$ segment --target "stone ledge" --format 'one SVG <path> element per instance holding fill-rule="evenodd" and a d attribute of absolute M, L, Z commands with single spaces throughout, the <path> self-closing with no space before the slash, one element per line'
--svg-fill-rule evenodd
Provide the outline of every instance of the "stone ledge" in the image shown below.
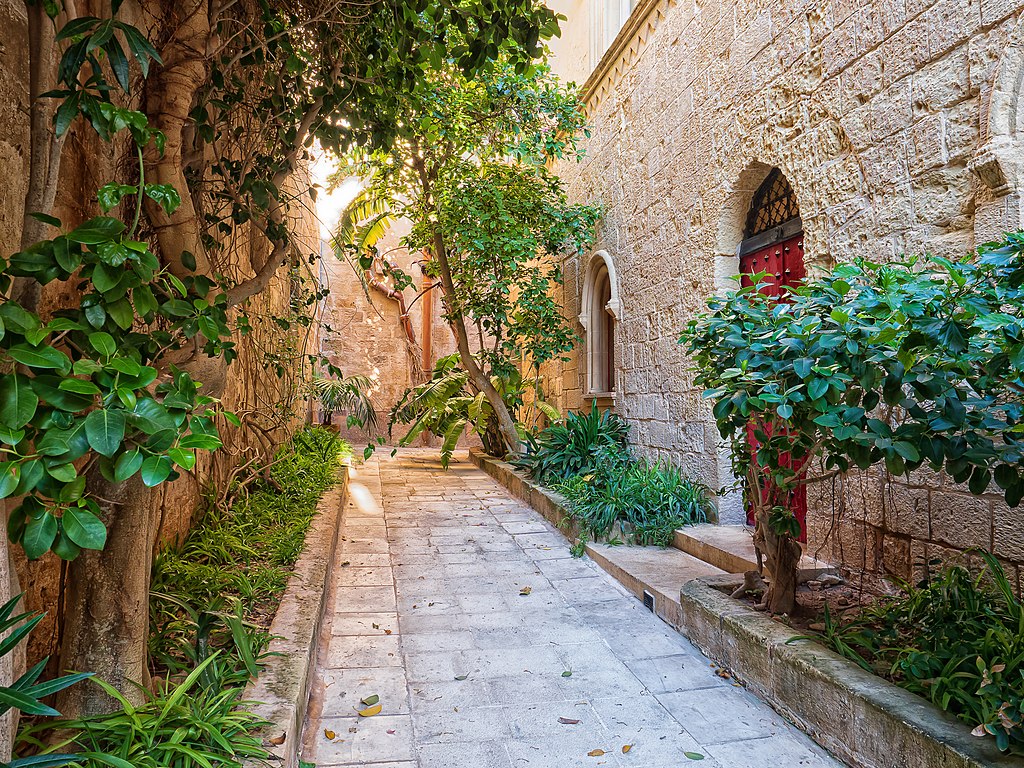
<path fill-rule="evenodd" d="M 270 724 L 256 733 L 270 754 L 269 764 L 283 768 L 297 768 L 298 754 L 325 611 L 330 571 L 338 541 L 339 522 L 347 495 L 348 477 L 347 467 L 340 471 L 341 483 L 326 492 L 319 502 L 315 516 L 305 538 L 304 548 L 291 575 L 270 629 L 272 637 L 268 652 L 277 654 L 259 677 L 246 687 L 242 700 L 256 702 L 249 710 Z M 265 766 L 268 762 L 254 760 L 245 762 L 246 767 Z"/>
<path fill-rule="evenodd" d="M 678 631 L 680 621 L 679 586 L 697 577 L 723 574 L 721 570 L 677 549 L 656 547 L 617 546 L 588 542 L 585 547 L 586 554 L 603 570 L 610 575 L 638 599 L 644 600 L 645 592 L 653 598 L 653 613 Z M 528 504 L 567 535 L 576 538 L 579 530 L 564 507 L 564 497 L 530 480 L 508 463 L 489 456 L 475 449 L 470 449 L 470 460 L 518 498 Z"/>
<path fill-rule="evenodd" d="M 738 576 L 702 577 L 683 586 L 680 595 L 680 631 L 706 655 L 730 669 L 754 693 L 814 738 L 818 743 L 854 767 L 873 768 L 1024 768 L 1024 760 L 1000 754 L 992 741 L 971 736 L 969 727 L 919 697 L 866 671 L 816 642 L 798 639 L 794 631 L 726 595 L 720 588 L 734 589 L 743 580 Z"/>

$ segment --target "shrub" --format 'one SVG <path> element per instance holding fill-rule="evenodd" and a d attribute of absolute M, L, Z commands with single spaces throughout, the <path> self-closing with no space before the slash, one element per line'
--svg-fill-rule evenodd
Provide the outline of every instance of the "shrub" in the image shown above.
<path fill-rule="evenodd" d="M 196 524 L 181 547 L 164 550 L 156 560 L 152 580 L 150 654 L 156 671 L 181 672 L 204 660 L 215 648 L 222 648 L 244 668 L 251 664 L 240 650 L 249 645 L 253 657 L 267 644 L 262 630 L 275 613 L 277 600 L 300 553 L 322 492 L 335 483 L 340 459 L 351 454 L 350 447 L 329 430 L 313 426 L 299 431 L 288 446 L 281 448 L 269 469 L 269 481 L 261 481 L 227 511 L 214 507 Z M 234 622 L 253 625 L 246 628 L 247 641 Z"/>
<path fill-rule="evenodd" d="M 831 648 L 864 667 L 925 698 L 973 727 L 975 736 L 992 736 L 1000 749 L 1024 755 L 1024 609 L 996 558 L 983 552 L 987 568 L 980 576 L 972 576 L 964 567 L 952 566 L 914 587 L 906 586 L 903 596 L 880 601 L 849 621 L 837 622 L 826 612 L 824 640 Z"/>
<path fill-rule="evenodd" d="M 531 477 L 545 484 L 559 483 L 575 476 L 590 474 L 603 467 L 624 465 L 628 460 L 628 423 L 608 410 L 600 411 L 595 406 L 588 412 L 569 412 L 563 420 L 549 425 L 535 437 L 527 436 L 527 451 L 511 463 L 527 471 Z"/>
<path fill-rule="evenodd" d="M 613 462 L 604 463 L 595 473 L 571 478 L 555 487 L 567 498 L 569 512 L 581 525 L 581 537 L 603 538 L 608 536 L 616 522 L 625 522 L 632 530 L 628 535 L 634 544 L 667 546 L 671 543 L 676 529 L 684 525 L 704 522 L 711 507 L 708 489 L 702 484 L 685 478 L 677 467 L 667 463 L 639 460 L 617 465 Z"/>
<path fill-rule="evenodd" d="M 244 702 L 239 702 L 242 687 L 206 688 L 201 683 L 202 676 L 218 661 L 217 653 L 196 668 L 179 685 L 165 685 L 155 694 L 147 692 L 145 702 L 138 706 L 132 704 L 110 685 L 98 682 L 123 708 L 112 713 L 60 723 L 61 748 L 70 748 L 77 753 L 75 763 L 83 768 L 192 768 L 196 766 L 220 767 L 239 766 L 248 758 L 264 759 L 269 755 L 251 732 L 265 723 L 244 709 Z M 30 729 L 21 735 L 22 741 L 42 746 L 41 737 L 53 729 L 53 724 L 44 728 Z"/>

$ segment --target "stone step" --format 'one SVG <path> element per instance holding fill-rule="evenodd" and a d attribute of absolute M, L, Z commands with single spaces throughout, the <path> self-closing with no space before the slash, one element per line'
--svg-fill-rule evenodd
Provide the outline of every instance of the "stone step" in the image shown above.
<path fill-rule="evenodd" d="M 657 616 L 678 630 L 680 624 L 680 590 L 683 585 L 699 577 L 726 574 L 723 570 L 677 549 L 652 546 L 611 546 L 601 543 L 589 543 L 586 547 L 587 554 L 592 560 L 650 608 Z M 652 597 L 645 600 L 645 592 Z M 653 599 L 653 605 L 648 604 Z"/>
<path fill-rule="evenodd" d="M 733 525 L 699 524 L 679 529 L 675 532 L 674 547 L 727 573 L 740 573 L 757 569 L 757 560 L 752 537 L 753 530 L 747 526 Z M 798 571 L 798 580 L 802 582 L 815 579 L 827 573 L 838 574 L 835 567 L 806 553 L 801 559 Z"/>

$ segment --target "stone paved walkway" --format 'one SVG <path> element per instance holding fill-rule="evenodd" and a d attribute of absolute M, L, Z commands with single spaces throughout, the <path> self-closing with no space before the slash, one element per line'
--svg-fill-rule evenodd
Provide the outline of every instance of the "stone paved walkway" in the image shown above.
<path fill-rule="evenodd" d="M 565 537 L 463 458 L 443 473 L 433 451 L 404 451 L 394 458 L 378 457 L 356 470 L 345 515 L 329 616 L 304 739 L 303 759 L 319 766 L 370 766 L 381 768 L 572 768 L 576 766 L 626 766 L 672 768 L 692 764 L 685 751 L 705 756 L 701 768 L 838 768 L 840 764 L 745 690 L 715 675 L 709 661 L 592 563 L 570 558 Z M 383 712 L 367 719 L 355 715 L 361 698 L 379 695 Z"/>

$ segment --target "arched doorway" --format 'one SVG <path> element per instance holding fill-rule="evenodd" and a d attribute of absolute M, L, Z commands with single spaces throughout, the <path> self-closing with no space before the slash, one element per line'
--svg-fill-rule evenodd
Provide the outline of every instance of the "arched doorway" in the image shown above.
<path fill-rule="evenodd" d="M 738 250 L 741 275 L 768 273 L 768 277 L 761 290 L 776 297 L 785 293 L 785 288 L 797 285 L 805 275 L 803 255 L 803 230 L 797 201 L 789 182 L 779 169 L 775 167 L 755 193 L 747 216 L 743 239 Z M 744 286 L 753 282 L 745 277 Z"/>
<path fill-rule="evenodd" d="M 797 285 L 805 276 L 802 223 L 796 198 L 792 188 L 785 176 L 778 168 L 774 168 L 754 194 L 747 216 L 743 239 L 738 249 L 739 262 L 743 285 L 753 285 L 753 275 L 765 274 L 760 283 L 762 293 L 784 299 L 786 292 Z M 800 542 L 806 542 L 807 495 L 805 486 L 800 486 L 793 492 L 792 505 L 801 526 Z M 748 525 L 754 525 L 753 510 L 748 506 L 746 512 Z M 752 426 L 748 439 L 755 443 Z"/>

